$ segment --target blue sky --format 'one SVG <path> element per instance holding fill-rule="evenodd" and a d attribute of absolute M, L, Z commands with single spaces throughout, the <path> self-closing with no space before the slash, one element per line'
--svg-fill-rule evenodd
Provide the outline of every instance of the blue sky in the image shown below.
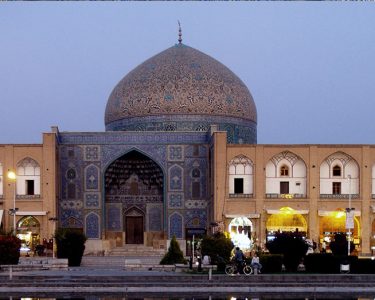
<path fill-rule="evenodd" d="M 50 126 L 57 125 L 61 131 L 104 131 L 104 110 L 110 92 L 121 78 L 143 61 L 176 43 L 178 36 L 177 19 L 182 23 L 183 42 L 221 61 L 242 79 L 253 95 L 258 111 L 258 143 L 283 144 L 375 144 L 375 3 L 335 2 L 129 2 L 1 2 L 0 10 L 0 143 L 41 143 L 41 132 L 50 132 Z"/>

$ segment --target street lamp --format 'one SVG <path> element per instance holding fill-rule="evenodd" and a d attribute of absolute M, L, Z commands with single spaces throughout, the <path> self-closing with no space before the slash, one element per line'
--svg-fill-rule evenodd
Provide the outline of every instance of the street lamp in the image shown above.
<path fill-rule="evenodd" d="M 17 177 L 15 172 L 13 171 L 8 171 L 7 175 L 8 179 L 14 183 L 14 187 L 13 202 L 13 209 L 9 209 L 9 214 L 13 216 L 13 234 L 16 235 L 16 213 L 18 210 L 19 209 L 15 207 L 16 205 L 16 179 Z"/>
<path fill-rule="evenodd" d="M 350 250 L 351 232 L 351 228 L 354 228 L 354 222 L 353 209 L 351 206 L 351 175 L 348 175 L 349 186 L 348 203 L 348 207 L 346 210 L 346 226 L 348 238 L 348 247 L 347 251 L 349 257 L 350 255 Z"/>

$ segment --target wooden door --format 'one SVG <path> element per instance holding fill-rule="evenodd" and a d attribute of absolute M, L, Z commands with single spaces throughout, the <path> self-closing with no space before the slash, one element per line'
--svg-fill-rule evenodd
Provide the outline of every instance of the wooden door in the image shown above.
<path fill-rule="evenodd" d="M 143 222 L 143 216 L 127 216 L 126 219 L 126 244 L 143 244 L 143 237 L 144 233 Z"/>

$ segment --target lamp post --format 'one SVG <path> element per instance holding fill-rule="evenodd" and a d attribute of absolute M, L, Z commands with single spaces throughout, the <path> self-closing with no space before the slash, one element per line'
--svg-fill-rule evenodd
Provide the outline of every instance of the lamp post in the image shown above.
<path fill-rule="evenodd" d="M 348 175 L 349 186 L 348 203 L 348 207 L 346 211 L 346 224 L 348 239 L 348 244 L 347 255 L 350 256 L 350 250 L 351 232 L 351 228 L 354 227 L 353 220 L 354 222 L 353 217 L 351 203 L 351 175 Z"/>
<path fill-rule="evenodd" d="M 13 171 L 8 171 L 7 175 L 8 179 L 14 183 L 13 204 L 13 209 L 9 209 L 9 214 L 13 216 L 13 234 L 16 235 L 16 213 L 18 210 L 18 208 L 16 208 L 16 179 L 17 177 L 15 172 Z"/>

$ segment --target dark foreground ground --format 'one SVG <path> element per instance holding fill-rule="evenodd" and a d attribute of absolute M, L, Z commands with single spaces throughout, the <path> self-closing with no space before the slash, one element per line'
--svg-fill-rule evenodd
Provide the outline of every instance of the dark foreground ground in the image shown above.
<path fill-rule="evenodd" d="M 230 276 L 222 274 L 213 274 L 212 279 L 209 280 L 208 274 L 193 274 L 158 271 L 127 271 L 118 269 L 92 268 L 85 268 L 79 267 L 56 271 L 49 270 L 14 272 L 11 279 L 8 272 L 0 272 L 0 298 L 8 297 L 37 296 L 42 298 L 63 296 L 114 295 L 121 297 L 127 297 L 133 295 L 140 297 L 165 297 L 195 295 L 203 296 L 222 295 L 251 295 L 255 297 L 259 295 L 267 295 L 271 298 L 281 298 L 285 295 L 308 298 L 332 299 L 342 299 L 375 298 L 375 275 L 362 274 L 263 274 L 246 276 L 242 275 Z"/>

